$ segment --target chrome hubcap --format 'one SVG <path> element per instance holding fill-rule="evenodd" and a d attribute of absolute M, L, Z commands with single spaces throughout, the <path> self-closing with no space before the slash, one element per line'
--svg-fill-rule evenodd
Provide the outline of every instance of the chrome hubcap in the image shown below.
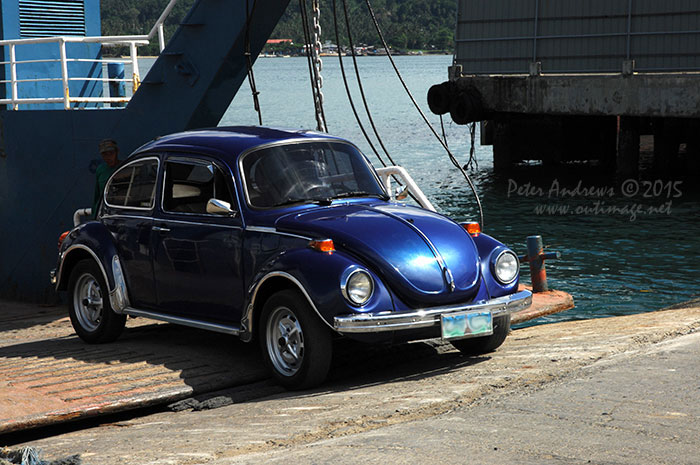
<path fill-rule="evenodd" d="M 103 301 L 102 292 L 99 284 L 95 278 L 89 273 L 85 273 L 78 279 L 74 289 L 73 302 L 76 316 L 81 326 L 86 330 L 91 332 L 96 330 L 101 322 L 103 307 Z"/>
<path fill-rule="evenodd" d="M 272 312 L 267 322 L 266 335 L 266 339 L 267 349 L 273 364 L 277 371 L 286 376 L 292 376 L 300 370 L 304 355 L 304 339 L 301 326 L 295 314 L 289 309 L 285 307 L 279 307 Z"/>

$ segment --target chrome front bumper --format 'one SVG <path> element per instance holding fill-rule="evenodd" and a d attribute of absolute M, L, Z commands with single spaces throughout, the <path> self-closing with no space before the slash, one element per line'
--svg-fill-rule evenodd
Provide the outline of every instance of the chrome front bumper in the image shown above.
<path fill-rule="evenodd" d="M 532 293 L 526 289 L 510 295 L 496 298 L 480 303 L 456 306 L 434 307 L 426 309 L 397 312 L 388 311 L 370 314 L 355 314 L 338 316 L 334 317 L 334 329 L 341 333 L 367 333 L 425 328 L 440 325 L 441 315 L 466 311 L 473 311 L 477 312 L 490 311 L 494 317 L 515 312 L 529 308 L 532 303 Z"/>

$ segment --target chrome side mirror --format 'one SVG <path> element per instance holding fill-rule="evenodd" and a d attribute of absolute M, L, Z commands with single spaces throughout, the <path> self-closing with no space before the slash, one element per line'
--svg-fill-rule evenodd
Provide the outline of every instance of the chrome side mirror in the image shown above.
<path fill-rule="evenodd" d="M 404 186 L 400 186 L 396 188 L 395 192 L 395 196 L 394 196 L 396 200 L 403 200 L 407 198 L 408 196 L 408 187 L 409 186 L 405 185 Z"/>
<path fill-rule="evenodd" d="M 206 208 L 207 213 L 214 214 L 224 215 L 235 216 L 235 213 L 232 209 L 230 203 L 217 199 L 213 198 L 208 201 Z"/>

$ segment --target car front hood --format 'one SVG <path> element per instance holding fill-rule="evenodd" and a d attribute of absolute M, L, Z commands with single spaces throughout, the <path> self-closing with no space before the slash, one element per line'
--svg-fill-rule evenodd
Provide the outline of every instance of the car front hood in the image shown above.
<path fill-rule="evenodd" d="M 283 216 L 277 220 L 276 227 L 280 230 L 331 238 L 339 250 L 345 250 L 362 258 L 375 268 L 401 296 L 412 302 L 435 305 L 455 301 L 462 301 L 474 295 L 478 289 L 479 275 L 479 257 L 474 243 L 466 231 L 459 225 L 442 215 L 418 208 L 394 204 L 379 203 L 374 205 L 358 204 L 346 204 L 310 210 L 300 213 Z"/>

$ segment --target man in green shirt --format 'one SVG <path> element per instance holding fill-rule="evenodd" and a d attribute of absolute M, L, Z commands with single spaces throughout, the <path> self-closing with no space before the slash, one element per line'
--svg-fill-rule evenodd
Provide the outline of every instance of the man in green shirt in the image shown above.
<path fill-rule="evenodd" d="M 104 139 L 99 144 L 99 150 L 104 162 L 99 165 L 96 170 L 96 181 L 93 208 L 92 207 L 93 217 L 96 217 L 98 208 L 104 192 L 105 186 L 109 178 L 119 166 L 120 162 L 118 155 L 119 150 L 116 142 L 111 139 Z"/>

